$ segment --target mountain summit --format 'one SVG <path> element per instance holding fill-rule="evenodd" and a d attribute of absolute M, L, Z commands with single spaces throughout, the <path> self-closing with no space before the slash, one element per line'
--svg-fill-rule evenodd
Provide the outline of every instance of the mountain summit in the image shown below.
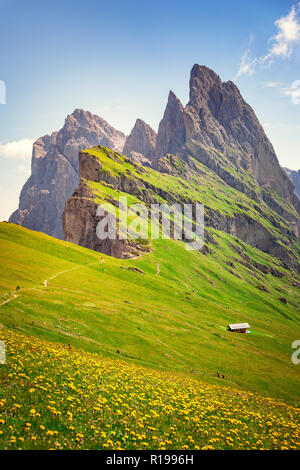
<path fill-rule="evenodd" d="M 137 119 L 133 128 L 129 136 L 127 137 L 123 151 L 123 154 L 129 157 L 133 160 L 142 163 L 149 162 L 153 157 L 155 149 L 157 136 L 156 132 L 147 124 L 141 119 Z"/>
<path fill-rule="evenodd" d="M 167 152 L 184 157 L 191 155 L 227 180 L 228 185 L 233 179 L 231 175 L 226 178 L 226 172 L 232 168 L 246 172 L 253 176 L 258 185 L 275 190 L 281 196 L 293 204 L 300 214 L 300 204 L 294 194 L 294 189 L 286 174 L 280 166 L 272 145 L 268 139 L 252 108 L 244 101 L 237 87 L 232 81 L 222 82 L 219 76 L 212 70 L 205 66 L 194 65 L 191 71 L 189 101 L 185 108 L 171 91 L 164 116 L 160 124 L 157 138 L 156 157 L 163 157 Z"/>

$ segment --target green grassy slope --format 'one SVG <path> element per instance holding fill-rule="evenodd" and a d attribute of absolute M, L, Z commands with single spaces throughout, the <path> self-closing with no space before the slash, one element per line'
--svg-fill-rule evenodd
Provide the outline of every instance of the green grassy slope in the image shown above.
<path fill-rule="evenodd" d="M 10 328 L 52 341 L 68 343 L 79 349 L 117 357 L 117 349 L 123 358 L 147 366 L 174 371 L 180 374 L 191 374 L 190 369 L 194 369 L 193 378 L 220 384 L 240 387 L 299 403 L 300 368 L 291 363 L 291 342 L 300 338 L 299 289 L 292 273 L 280 268 L 285 277 L 281 278 L 258 271 L 254 272 L 235 260 L 241 258 L 237 252 L 241 247 L 251 260 L 278 269 L 278 262 L 269 256 L 236 240 L 222 232 L 212 232 L 217 243 L 210 245 L 211 252 L 208 256 L 202 253 L 185 250 L 182 241 L 152 241 L 152 251 L 138 259 L 119 260 L 7 223 L 0 223 L 0 323 Z M 227 323 L 244 321 L 250 322 L 252 333 L 244 335 L 226 332 Z M 134 267 L 140 268 L 145 274 L 122 268 Z M 217 370 L 225 375 L 225 380 L 214 377 Z M 285 305 L 278 299 L 284 296 L 289 302 Z M 229 260 L 233 261 L 233 266 L 228 266 Z M 262 285 L 268 292 L 259 289 Z"/>

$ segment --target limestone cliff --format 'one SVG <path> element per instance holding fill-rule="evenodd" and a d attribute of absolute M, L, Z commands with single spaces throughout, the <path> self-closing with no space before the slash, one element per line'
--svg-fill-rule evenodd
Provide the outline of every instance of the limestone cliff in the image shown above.
<path fill-rule="evenodd" d="M 102 202 L 109 202 L 117 207 L 119 202 L 110 197 L 105 201 L 99 199 L 97 188 L 90 182 L 97 183 L 102 182 L 104 185 L 104 191 L 111 186 L 116 186 L 116 177 L 111 175 L 109 171 L 105 171 L 101 162 L 97 157 L 86 150 L 79 153 L 79 169 L 81 178 L 79 186 L 75 190 L 71 198 L 67 199 L 62 217 L 65 240 L 118 258 L 131 258 L 139 255 L 148 250 L 148 243 L 142 245 L 136 240 L 128 239 L 122 240 L 118 231 L 115 239 L 110 238 L 100 239 L 97 235 L 97 225 L 108 213 L 98 216 L 97 209 Z M 112 159 L 112 161 L 118 161 L 119 154 L 112 151 L 104 147 L 98 146 L 94 149 L 101 149 L 102 153 Z M 135 187 L 139 184 L 134 180 L 125 178 L 128 184 L 124 184 L 123 191 L 130 193 L 135 192 Z M 118 220 L 114 217 L 117 226 Z"/>

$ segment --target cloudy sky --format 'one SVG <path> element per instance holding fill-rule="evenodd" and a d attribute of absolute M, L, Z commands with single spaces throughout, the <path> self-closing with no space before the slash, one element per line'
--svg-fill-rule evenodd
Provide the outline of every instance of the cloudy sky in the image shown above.
<path fill-rule="evenodd" d="M 128 134 L 138 116 L 157 129 L 164 110 L 169 89 L 173 90 L 183 103 L 187 103 L 189 71 L 194 63 L 204 64 L 214 69 L 224 81 L 231 80 L 236 82 L 245 98 L 255 110 L 274 146 L 281 164 L 293 169 L 300 169 L 300 2 L 280 0 L 253 0 L 249 2 L 216 0 L 212 1 L 188 0 L 151 0 L 117 0 L 110 2 L 99 0 L 42 0 L 0 0 L 0 193 L 0 220 L 7 219 L 13 210 L 17 208 L 19 192 L 30 173 L 31 146 L 35 139 L 61 127 L 67 114 L 80 107 L 100 115 L 115 127 Z"/>

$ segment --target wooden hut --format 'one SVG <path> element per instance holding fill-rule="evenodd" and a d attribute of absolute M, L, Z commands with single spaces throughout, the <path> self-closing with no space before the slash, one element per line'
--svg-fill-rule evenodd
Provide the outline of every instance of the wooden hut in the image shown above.
<path fill-rule="evenodd" d="M 247 333 L 250 328 L 250 325 L 247 323 L 240 323 L 236 324 L 229 324 L 228 326 L 228 330 L 233 332 L 242 333 Z"/>

